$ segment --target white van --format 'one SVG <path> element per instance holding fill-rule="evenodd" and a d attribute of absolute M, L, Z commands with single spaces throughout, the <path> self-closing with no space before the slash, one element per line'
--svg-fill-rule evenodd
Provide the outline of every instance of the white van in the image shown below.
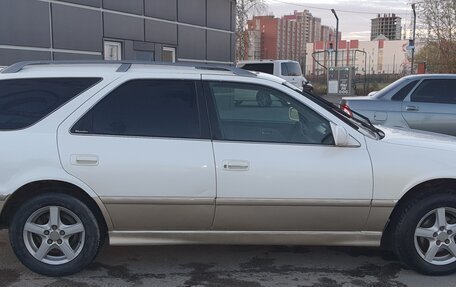
<path fill-rule="evenodd" d="M 309 81 L 307 81 L 302 73 L 301 65 L 298 62 L 289 60 L 256 60 L 254 61 L 242 61 L 238 62 L 237 67 L 247 70 L 261 72 L 273 75 L 282 78 L 299 88 L 303 88 L 304 90 L 312 92 L 313 88 Z"/>

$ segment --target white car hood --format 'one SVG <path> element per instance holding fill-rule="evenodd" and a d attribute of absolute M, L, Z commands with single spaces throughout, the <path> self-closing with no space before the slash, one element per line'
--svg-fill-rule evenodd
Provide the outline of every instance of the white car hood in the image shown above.
<path fill-rule="evenodd" d="M 456 151 L 456 137 L 451 136 L 447 135 L 423 131 L 398 128 L 389 128 L 381 126 L 380 129 L 385 132 L 385 136 L 382 140 L 382 142 L 393 144 L 409 146 L 443 150 L 452 151 Z"/>

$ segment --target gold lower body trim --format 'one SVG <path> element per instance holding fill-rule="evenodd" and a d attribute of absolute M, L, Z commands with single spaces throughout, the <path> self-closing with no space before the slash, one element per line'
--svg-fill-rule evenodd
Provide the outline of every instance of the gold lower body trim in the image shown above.
<path fill-rule="evenodd" d="M 281 231 L 182 231 L 113 231 L 109 233 L 110 245 L 176 245 L 199 244 L 248 245 L 299 245 L 334 246 L 380 246 L 382 232 L 343 232 L 315 231 L 293 231 L 289 232 Z"/>

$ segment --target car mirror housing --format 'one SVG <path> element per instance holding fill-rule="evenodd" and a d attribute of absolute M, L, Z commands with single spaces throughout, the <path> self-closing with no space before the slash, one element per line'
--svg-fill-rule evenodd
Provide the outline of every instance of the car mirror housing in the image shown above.
<path fill-rule="evenodd" d="M 360 143 L 349 134 L 345 128 L 339 125 L 332 123 L 331 122 L 331 126 L 332 132 L 334 137 L 335 145 L 341 147 L 359 147 Z"/>

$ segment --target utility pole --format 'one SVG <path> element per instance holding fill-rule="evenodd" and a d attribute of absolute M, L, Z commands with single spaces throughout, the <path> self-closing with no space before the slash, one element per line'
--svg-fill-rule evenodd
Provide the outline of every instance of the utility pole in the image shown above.
<path fill-rule="evenodd" d="M 415 45 L 416 33 L 416 6 L 414 2 L 411 6 L 412 6 L 413 13 L 414 17 L 413 26 L 413 45 L 411 50 L 412 50 L 411 68 L 411 74 L 414 74 L 414 63 L 415 49 L 416 43 Z"/>
<path fill-rule="evenodd" d="M 334 15 L 336 19 L 336 39 L 335 56 L 335 67 L 337 67 L 338 63 L 338 56 L 339 38 L 339 19 L 335 10 L 336 9 L 331 9 L 331 11 Z"/>

